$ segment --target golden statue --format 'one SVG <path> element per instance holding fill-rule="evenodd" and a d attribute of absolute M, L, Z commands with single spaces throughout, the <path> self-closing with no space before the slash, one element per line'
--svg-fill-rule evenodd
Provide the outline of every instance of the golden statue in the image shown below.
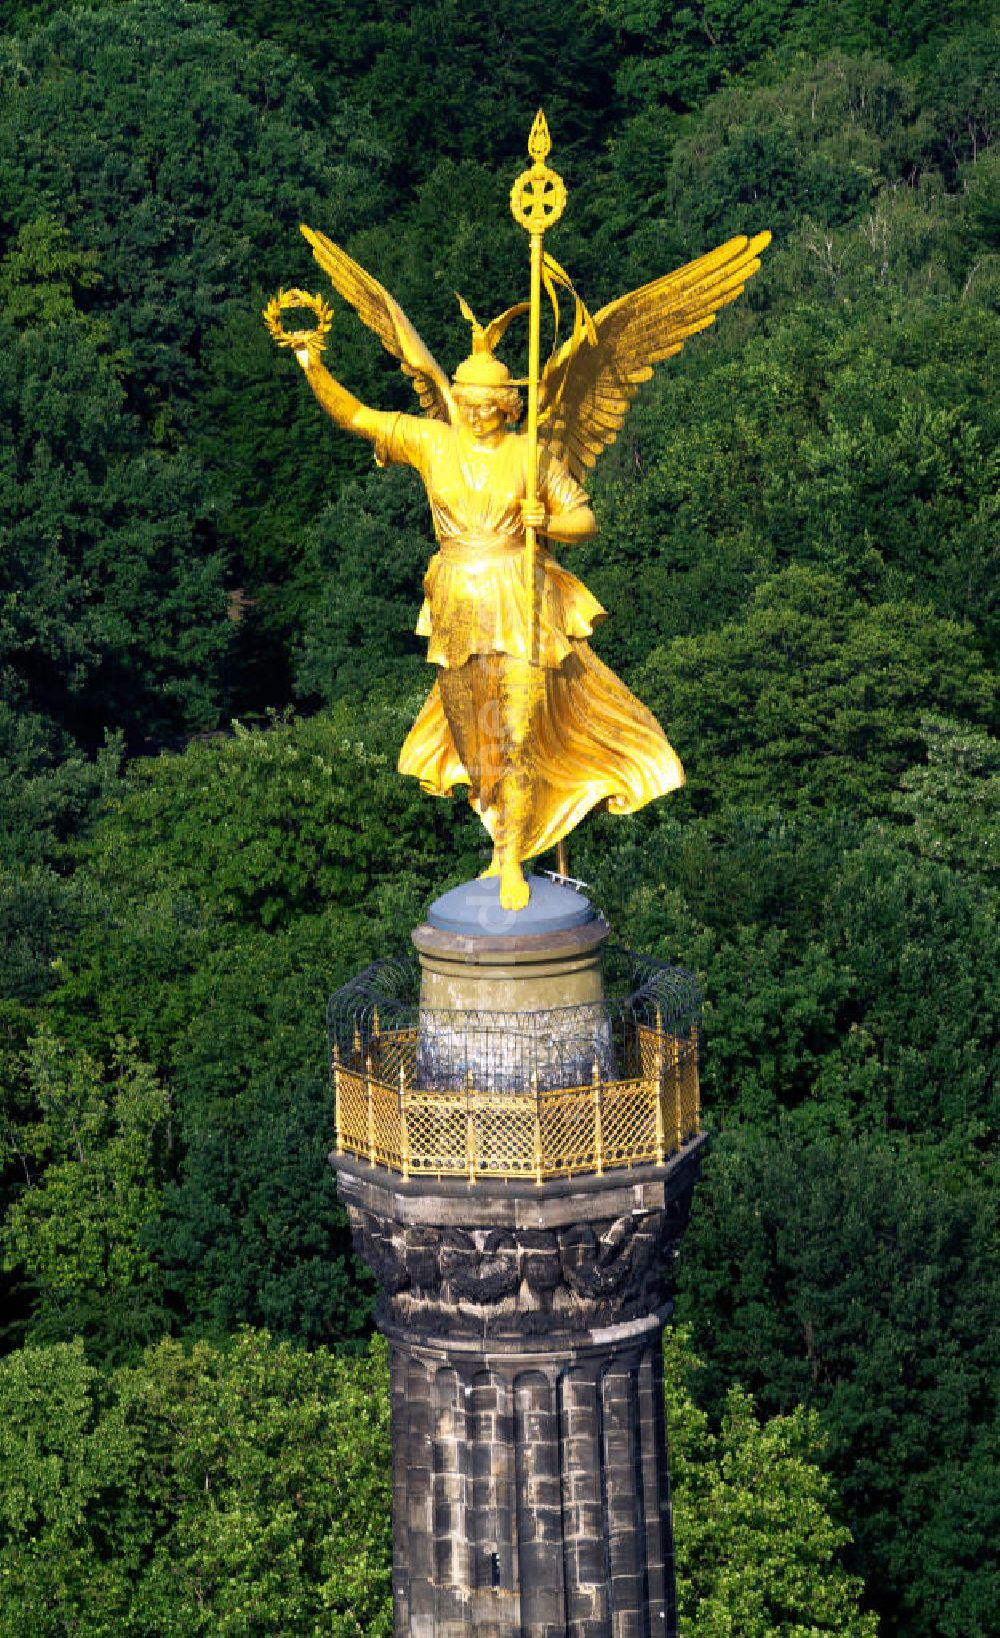
<path fill-rule="evenodd" d="M 566 196 L 561 179 L 545 166 L 549 133 L 540 112 L 528 143 L 534 163 L 513 185 L 511 211 L 531 235 L 531 297 L 483 327 L 458 297 L 472 330 L 472 352 L 448 379 L 392 296 L 332 241 L 303 225 L 302 231 L 334 286 L 410 376 L 424 414 L 382 413 L 364 406 L 328 372 L 319 358 L 332 315 L 322 299 L 300 290 L 282 291 L 265 310 L 265 320 L 278 343 L 292 347 L 318 402 L 338 425 L 373 442 L 377 464 L 402 463 L 415 467 L 426 487 L 439 549 L 429 563 L 416 633 L 428 638 L 428 657 L 438 677 L 402 748 L 398 769 L 419 779 L 424 790 L 443 797 L 462 784 L 494 843 L 488 874 L 499 874 L 501 905 L 515 911 L 529 900 L 521 863 L 558 844 L 595 805 L 626 814 L 685 782 L 682 765 L 653 716 L 593 653 L 587 640 L 606 612 L 588 590 L 554 558 L 551 544 L 570 546 L 593 535 L 597 527 L 582 481 L 602 450 L 614 441 L 639 384 L 741 293 L 771 235 L 738 238 L 602 308 L 592 319 L 562 269 L 543 249 L 543 233 L 562 213 Z M 540 309 L 543 284 L 558 316 L 557 285 L 574 294 L 575 329 L 539 372 Z M 529 311 L 529 376 L 518 384 L 494 352 L 513 318 Z M 310 307 L 319 319 L 315 330 L 288 333 L 279 316 L 288 307 Z M 517 431 L 522 383 L 528 387 L 527 430 Z"/>

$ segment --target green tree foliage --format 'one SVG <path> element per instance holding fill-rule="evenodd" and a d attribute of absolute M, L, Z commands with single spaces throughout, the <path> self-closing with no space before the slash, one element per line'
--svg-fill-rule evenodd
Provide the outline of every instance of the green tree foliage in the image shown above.
<path fill-rule="evenodd" d="M 835 959 L 848 977 L 833 1058 L 821 1067 L 815 1091 L 855 1105 L 865 1120 L 968 1154 L 993 1144 L 1000 1119 L 1000 982 L 1000 931 L 994 899 L 946 866 L 905 856 L 899 838 L 875 831 L 845 859 L 832 888 L 825 931 Z"/>
<path fill-rule="evenodd" d="M 201 547 L 198 518 L 205 505 L 202 476 L 188 455 L 149 451 L 136 417 L 130 412 L 106 325 L 90 318 L 75 305 L 95 278 L 93 259 L 72 249 L 68 232 L 43 216 L 26 223 L 0 270 L 9 319 L 0 318 L 0 410 L 11 432 L 0 460 L 0 503 L 4 518 L 4 549 L 0 580 L 0 675 L 6 697 L 99 742 L 106 724 L 146 733 L 213 720 L 219 666 L 228 641 L 219 557 Z"/>
<path fill-rule="evenodd" d="M 321 1017 L 328 992 L 369 960 L 400 946 L 434 894 L 479 867 L 486 844 L 475 818 L 398 781 L 393 756 L 430 680 L 413 629 L 432 532 L 413 475 L 371 473 L 363 444 L 338 437 L 259 323 L 264 297 L 281 283 L 323 287 L 296 225 L 303 216 L 334 235 L 394 291 L 446 366 L 469 347 L 454 288 L 485 318 L 525 291 L 525 241 L 506 211 L 531 112 L 544 101 L 572 203 L 551 244 L 593 308 L 733 233 L 769 226 L 776 238 L 744 299 L 647 387 L 591 485 L 601 534 L 566 557 L 611 611 L 597 645 L 662 717 L 688 768 L 689 790 L 626 823 L 595 815 L 571 841 L 571 857 L 623 939 L 696 969 L 706 988 L 705 1101 L 720 1137 L 691 1230 L 688 1302 L 706 1365 L 698 1398 L 675 1418 L 675 1463 L 689 1468 L 687 1627 L 696 1635 L 867 1631 L 833 1557 L 844 1537 L 816 1465 L 818 1415 L 884 1629 L 895 1638 L 986 1634 L 998 1601 L 988 1546 L 997 1529 L 989 1313 L 998 1291 L 989 1207 L 1000 1045 L 995 874 L 998 475 L 998 46 L 995 5 L 631 0 L 314 4 L 307 25 L 273 0 L 211 6 L 151 0 L 14 0 L 0 45 L 0 651 L 0 1052 L 9 1344 L 82 1332 L 103 1377 L 58 1347 L 11 1357 L 18 1428 L 42 1405 L 52 1431 L 4 1465 L 40 1488 L 7 1492 L 0 1631 L 149 1631 L 166 1622 L 167 1559 L 187 1564 L 176 1630 L 248 1631 L 251 1583 L 303 1629 L 332 1630 L 352 1606 L 376 1632 L 388 1586 L 365 1547 L 337 1549 L 374 1591 L 320 1609 L 314 1548 L 295 1561 L 301 1484 L 271 1491 L 239 1427 L 244 1389 L 267 1400 L 276 1350 L 252 1337 L 242 1366 L 225 1333 L 248 1322 L 301 1342 L 355 1336 L 369 1315 L 326 1163 L 332 1121 Z M 367 403 L 411 409 L 412 391 L 339 301 L 329 362 Z M 121 729 L 131 753 L 294 695 L 325 714 L 204 741 L 117 775 Z M 193 1353 L 135 1351 L 162 1326 L 218 1344 Z M 312 1366 L 289 1354 L 286 1399 L 304 1405 Z M 168 1449 L 168 1397 L 183 1405 L 184 1458 Z M 141 1442 L 157 1453 L 150 1512 L 137 1465 Z M 780 1416 L 759 1428 L 734 1380 Z M 523 328 L 503 354 L 523 374 Z"/>
<path fill-rule="evenodd" d="M 164 888 L 199 900 L 205 909 L 232 928 L 271 929 L 290 925 L 298 917 L 340 909 L 358 913 L 410 872 L 424 877 L 443 870 L 456 841 L 456 810 L 468 835 L 450 866 L 451 872 L 467 867 L 483 848 L 473 820 L 459 804 L 427 801 L 413 781 L 398 779 L 394 757 L 420 700 L 420 694 L 395 706 L 377 705 L 365 713 L 342 705 L 308 720 L 288 718 L 256 730 L 234 723 L 232 733 L 191 744 L 181 757 L 168 754 L 134 763 L 88 847 L 88 872 L 95 883 L 114 895 L 147 896 Z"/>
<path fill-rule="evenodd" d="M 926 606 L 897 602 L 868 607 L 852 599 L 837 579 L 798 567 L 762 583 L 743 622 L 654 650 L 638 674 L 640 691 L 678 743 L 690 734 L 689 787 L 694 805 L 700 810 L 728 801 L 753 807 L 817 810 L 838 806 L 860 816 L 881 810 L 904 771 L 925 755 L 918 719 L 932 705 L 982 721 L 995 706 L 995 681 L 981 662 L 972 635 Z"/>
<path fill-rule="evenodd" d="M 971 879 L 982 878 L 985 884 L 995 884 L 1000 864 L 1000 743 L 990 735 L 943 718 L 930 717 L 921 724 L 927 743 L 927 760 L 904 776 L 894 809 L 912 822 L 913 845 L 923 857 L 942 861 Z"/>
<path fill-rule="evenodd" d="M 964 173 L 968 177 L 995 140 L 1000 119 L 1000 79 L 996 48 L 999 19 L 994 6 L 984 8 L 981 15 L 960 31 L 950 34 L 933 53 L 923 54 L 919 61 L 920 94 L 929 108 L 947 174 L 953 177 L 961 166 L 971 163 L 973 169 Z"/>
<path fill-rule="evenodd" d="M 202 1343 L 189 1352 L 168 1341 L 147 1352 L 138 1366 L 103 1377 L 87 1364 L 79 1344 L 26 1349 L 0 1368 L 0 1632 L 7 1638 L 46 1638 L 81 1629 L 99 1638 L 169 1632 L 181 1635 L 313 1632 L 335 1638 L 390 1638 L 388 1404 L 383 1357 L 342 1362 L 325 1353 L 308 1354 L 246 1332 L 224 1351 Z"/>
<path fill-rule="evenodd" d="M 725 80 L 768 58 L 803 48 L 814 54 L 835 44 L 855 53 L 873 52 L 895 61 L 909 58 L 964 25 L 977 25 L 981 19 L 980 7 L 963 0 L 944 11 L 929 3 L 895 0 L 887 5 L 868 0 L 804 0 L 770 0 L 750 6 L 743 0 L 710 0 L 705 4 L 670 5 L 667 0 L 598 0 L 598 9 L 616 31 L 621 55 L 618 82 L 621 94 L 639 105 L 668 103 L 692 110 Z"/>
<path fill-rule="evenodd" d="M 819 1409 L 869 1594 L 887 1612 L 886 1631 L 938 1631 L 949 1638 L 990 1633 L 998 1599 L 994 1546 L 1000 1503 L 994 1442 L 998 1358 L 993 1314 L 999 1278 L 995 1180 L 984 1178 L 961 1188 L 924 1169 L 916 1146 L 879 1137 L 810 1136 L 788 1121 L 769 1130 L 741 1129 L 715 1141 L 685 1243 L 679 1309 L 693 1324 L 694 1344 L 707 1354 L 706 1400 L 716 1403 L 735 1375 L 745 1382 L 768 1412 L 789 1411 L 800 1401 Z M 969 1503 L 949 1522 L 942 1498 L 954 1493 L 960 1465 Z M 942 1607 L 939 1596 L 944 1585 L 954 1589 Z"/>
<path fill-rule="evenodd" d="M 433 803 L 397 776 L 383 745 L 400 742 L 417 700 L 360 718 L 346 709 L 190 746 L 183 756 L 166 755 L 135 764 L 92 838 L 74 880 L 84 897 L 77 934 L 52 1005 L 68 1037 L 86 1035 L 94 1046 L 128 1028 L 171 1087 L 174 1144 L 157 1220 L 148 1233 L 163 1281 L 182 1322 L 220 1330 L 245 1321 L 311 1340 L 351 1334 L 368 1320 L 368 1298 L 349 1273 L 346 1229 L 327 1162 L 333 1127 L 323 1025 L 327 997 L 352 973 L 385 951 L 401 948 L 434 892 L 480 867 L 480 828 L 464 804 Z"/>
<path fill-rule="evenodd" d="M 317 0 L 305 33 L 274 0 L 252 0 L 249 5 L 224 4 L 221 9 L 234 28 L 276 40 L 310 65 L 320 99 L 332 111 L 346 79 L 354 108 L 369 111 L 385 136 L 392 155 L 393 179 L 401 194 L 423 181 L 440 160 L 473 160 L 496 171 L 524 158 L 526 134 L 525 117 L 544 101 L 549 119 L 560 130 L 565 150 L 587 153 L 599 148 L 612 104 L 613 40 L 596 7 L 584 0 L 513 0 L 499 13 L 482 0 L 429 0 L 419 6 L 388 0 L 375 15 L 362 0 Z"/>
<path fill-rule="evenodd" d="M 1000 1022 L 1000 935 L 994 899 L 974 877 L 919 849 L 919 832 L 906 826 L 848 824 L 828 815 L 817 818 L 735 810 L 707 820 L 657 818 L 625 836 L 619 820 L 603 820 L 573 849 L 573 863 L 591 879 L 617 933 L 636 947 L 696 968 L 706 993 L 705 1101 L 714 1121 L 748 1120 L 764 1129 L 776 1121 L 780 1107 L 815 1109 L 820 1119 L 909 1133 L 928 1148 L 941 1145 L 970 1159 L 991 1146 L 1000 1112 L 996 1099 Z M 965 836 L 977 837 L 972 805 Z"/>
<path fill-rule="evenodd" d="M 933 604 L 935 614 L 973 625 L 989 659 L 998 653 L 996 587 L 996 403 L 989 384 L 1000 349 L 1000 329 L 993 314 L 969 307 L 919 307 L 907 314 L 865 310 L 851 322 L 810 304 L 733 357 L 724 328 L 681 359 L 673 377 L 655 385 L 633 410 L 622 441 L 594 486 L 601 531 L 572 561 L 612 612 L 602 643 L 613 660 L 636 665 L 648 650 L 651 636 L 693 635 L 743 614 L 750 589 L 777 569 L 808 566 L 837 577 L 851 596 L 867 601 Z M 614 612 L 641 573 L 643 620 L 630 626 Z"/>
<path fill-rule="evenodd" d="M 12 237 L 42 214 L 55 215 L 88 267 L 87 312 L 102 321 L 147 444 L 142 482 L 99 484 L 115 514 L 143 507 L 160 486 L 173 497 L 174 531 L 187 541 L 191 575 L 216 573 L 220 544 L 238 581 L 249 575 L 251 590 L 292 578 L 301 547 L 300 530 L 260 502 L 264 484 L 275 498 L 302 485 L 316 492 L 328 474 L 329 456 L 315 448 L 315 421 L 285 360 L 277 360 L 260 324 L 261 299 L 273 285 L 308 279 L 311 259 L 296 231 L 301 217 L 319 220 L 342 238 L 380 209 L 381 150 L 360 114 L 326 123 L 297 63 L 271 45 L 250 43 L 227 30 L 210 7 L 138 0 L 133 4 L 62 13 L 33 33 L 0 42 L 0 219 Z M 122 390 L 111 378 L 101 403 L 63 418 L 81 480 L 114 444 L 115 394 Z M 39 369 L 87 384 L 95 368 L 62 331 L 47 340 Z M 219 686 L 208 654 L 184 654 L 180 673 L 209 690 L 211 721 L 218 717 Z M 192 643 L 196 611 L 186 606 L 176 627 L 177 643 Z M 192 454 L 207 472 L 211 504 L 186 473 Z M 124 562 L 141 553 L 142 537 L 117 542 Z M 246 485 L 256 518 L 245 542 Z M 270 609 L 264 593 L 263 624 L 284 618 Z M 115 539 L 103 518 L 98 541 Z M 284 426 L 280 443 L 273 438 L 275 419 Z M 90 433 L 79 442 L 77 423 Z"/>
<path fill-rule="evenodd" d="M 101 1415 L 96 1402 L 101 1381 L 95 1368 L 86 1363 L 82 1342 L 21 1350 L 0 1366 L 0 1395 L 4 1410 L 0 1426 L 0 1630 L 12 1638 L 29 1638 L 29 1634 L 64 1634 L 87 1608 L 95 1635 L 122 1630 L 116 1624 L 136 1566 L 136 1545 L 127 1501 L 140 1492 L 133 1439 L 120 1412 Z"/>
<path fill-rule="evenodd" d="M 10 1208 L 1 1233 L 6 1269 L 24 1272 L 36 1295 L 31 1331 L 37 1339 L 88 1333 L 102 1351 L 116 1352 L 159 1334 L 164 1322 L 157 1270 L 143 1238 L 159 1208 L 169 1111 L 167 1095 L 151 1071 L 121 1039 L 108 1071 L 85 1053 L 71 1054 L 50 1035 L 39 1035 L 27 1053 L 25 1102 L 39 1117 L 29 1124 L 6 1126 L 4 1163 L 13 1162 L 26 1181 Z"/>
<path fill-rule="evenodd" d="M 761 1424 L 751 1398 L 738 1385 L 729 1388 L 718 1432 L 690 1394 L 702 1365 L 689 1352 L 686 1332 L 668 1335 L 665 1344 L 667 1428 L 670 1453 L 680 1630 L 694 1638 L 816 1638 L 827 1632 L 842 1638 L 876 1638 L 876 1617 L 858 1612 L 859 1580 L 844 1574 L 839 1557 L 852 1538 L 839 1519 L 835 1487 L 820 1465 L 825 1449 L 818 1415 L 798 1407 Z"/>
<path fill-rule="evenodd" d="M 373 690 L 414 693 L 433 678 L 412 629 L 416 624 L 414 586 L 419 588 L 427 557 L 427 502 L 414 474 L 397 468 L 376 473 L 341 490 L 335 502 L 323 510 L 315 526 L 309 552 L 324 592 L 307 618 L 296 674 L 298 692 L 330 703 L 347 695 L 369 695 Z"/>
<path fill-rule="evenodd" d="M 920 130 L 914 128 L 914 96 L 907 79 L 878 59 L 852 57 L 839 53 L 775 70 L 773 83 L 735 82 L 713 96 L 687 124 L 671 152 L 666 191 L 667 208 L 688 254 L 696 254 L 706 238 L 744 230 L 748 212 L 766 209 L 768 226 L 780 237 L 805 216 L 831 225 L 851 219 L 874 197 L 882 184 L 910 172 L 920 149 Z"/>
<path fill-rule="evenodd" d="M 267 285 L 286 265 L 299 215 L 313 212 L 335 183 L 332 155 L 325 145 L 314 95 L 291 58 L 267 45 L 251 46 L 223 28 L 212 8 L 191 4 L 178 9 L 150 0 L 59 14 L 44 29 L 5 43 L 0 72 L 4 93 L 0 141 L 0 177 L 5 217 L 15 231 L 43 208 L 58 210 L 76 245 L 96 255 L 102 281 L 94 289 L 94 311 L 116 320 L 116 342 L 128 349 L 128 365 L 142 397 L 182 418 L 205 340 L 236 303 L 246 304 L 254 280 Z M 347 195 L 343 205 L 362 222 L 376 200 L 370 190 Z M 364 173 L 351 172 L 349 181 L 361 185 Z"/>
<path fill-rule="evenodd" d="M 244 1332 L 224 1351 L 202 1342 L 189 1351 L 171 1342 L 147 1350 L 139 1364 L 101 1377 L 76 1345 L 26 1349 L 0 1368 L 0 1633 L 6 1638 L 55 1638 L 83 1618 L 94 1635 L 313 1632 L 337 1638 L 391 1634 L 388 1385 L 384 1347 L 376 1343 L 367 1357 L 339 1359 L 274 1344 L 264 1334 Z M 672 1339 L 667 1346 L 667 1413 L 675 1454 L 675 1507 L 683 1628 L 695 1638 L 874 1638 L 874 1620 L 857 1612 L 858 1586 L 838 1562 L 849 1535 L 835 1520 L 835 1495 L 816 1463 L 822 1449 L 815 1419 L 800 1411 L 761 1426 L 747 1397 L 735 1389 L 717 1437 L 690 1398 L 689 1378 L 696 1365 Z"/>
<path fill-rule="evenodd" d="M 79 751 L 68 735 L 57 730 L 38 715 L 0 701 L 0 866 L 10 881 L 24 868 L 49 863 L 61 856 L 63 843 L 83 830 L 100 797 L 112 788 L 120 768 L 121 740 L 111 738 L 93 759 Z"/>

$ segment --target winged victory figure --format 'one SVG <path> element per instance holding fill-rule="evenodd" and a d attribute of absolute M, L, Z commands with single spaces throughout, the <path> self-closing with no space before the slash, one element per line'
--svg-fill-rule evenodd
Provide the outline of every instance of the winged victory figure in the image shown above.
<path fill-rule="evenodd" d="M 365 406 L 331 375 L 320 359 L 323 329 L 288 338 L 317 401 L 337 425 L 372 442 L 377 464 L 404 463 L 416 469 L 426 487 L 438 549 L 429 564 L 416 632 L 426 638 L 437 678 L 401 749 L 399 771 L 417 778 L 426 792 L 444 797 L 463 784 L 494 845 L 488 875 L 499 874 L 501 906 L 519 910 L 530 896 L 521 865 L 559 843 L 594 807 L 625 815 L 684 783 L 682 764 L 653 716 L 593 652 L 588 640 L 606 610 L 556 558 L 552 547 L 571 547 L 597 531 L 584 483 L 602 450 L 613 443 L 639 385 L 742 292 L 771 236 L 736 237 L 685 266 L 587 314 L 550 358 L 538 384 L 537 449 L 518 425 L 523 410 L 519 385 L 495 352 L 511 320 L 529 307 L 523 302 L 483 327 L 461 302 L 473 329 L 473 349 L 448 379 L 399 305 L 382 285 L 323 234 L 303 226 L 302 231 L 330 281 L 411 378 L 422 414 L 383 413 Z"/>

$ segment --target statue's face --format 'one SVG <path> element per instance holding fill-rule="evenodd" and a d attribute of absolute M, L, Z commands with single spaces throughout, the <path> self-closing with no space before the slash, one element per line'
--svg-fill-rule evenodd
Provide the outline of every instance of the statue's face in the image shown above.
<path fill-rule="evenodd" d="M 452 395 L 464 422 L 478 438 L 487 437 L 505 429 L 507 424 L 506 407 L 500 395 L 483 388 L 469 388 L 455 387 Z"/>

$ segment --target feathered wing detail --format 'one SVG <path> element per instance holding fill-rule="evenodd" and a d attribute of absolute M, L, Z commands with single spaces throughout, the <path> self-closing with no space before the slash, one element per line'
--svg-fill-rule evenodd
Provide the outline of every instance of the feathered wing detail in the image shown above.
<path fill-rule="evenodd" d="M 471 327 L 474 353 L 492 353 L 503 337 L 512 321 L 522 314 L 530 311 L 530 302 L 524 301 L 517 303 L 484 326 L 478 320 L 466 301 L 459 292 L 455 292 L 462 314 Z"/>
<path fill-rule="evenodd" d="M 362 322 L 377 335 L 388 352 L 398 360 L 404 373 L 411 379 L 424 413 L 430 418 L 451 421 L 455 415 L 448 379 L 401 307 L 383 286 L 338 246 L 324 235 L 301 223 L 301 231 L 311 247 L 315 257 L 341 296 L 353 306 Z"/>
<path fill-rule="evenodd" d="M 512 321 L 523 314 L 530 311 L 530 301 L 522 301 L 515 304 L 489 322 L 484 331 L 484 345 L 491 353 L 502 339 Z"/>
<path fill-rule="evenodd" d="M 769 231 L 750 238 L 739 236 L 672 273 L 663 276 L 605 306 L 595 317 L 596 345 L 584 335 L 574 335 L 547 362 L 540 385 L 540 434 L 544 443 L 582 483 L 603 449 L 614 442 L 639 385 L 651 377 L 653 365 L 680 352 L 687 337 L 712 325 L 716 312 L 740 296 L 748 279 L 760 268 L 759 256 L 771 239 Z"/>

